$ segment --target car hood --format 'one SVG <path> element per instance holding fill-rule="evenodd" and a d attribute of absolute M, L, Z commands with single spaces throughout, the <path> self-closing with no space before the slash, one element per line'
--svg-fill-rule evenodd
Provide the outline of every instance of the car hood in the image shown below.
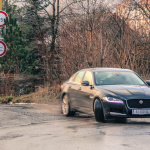
<path fill-rule="evenodd" d="M 124 86 L 120 85 L 110 85 L 108 86 L 100 86 L 97 88 L 101 91 L 99 92 L 103 92 L 103 95 L 108 96 L 113 96 L 123 99 L 150 99 L 150 87 L 146 86 L 126 86 L 122 85 Z"/>

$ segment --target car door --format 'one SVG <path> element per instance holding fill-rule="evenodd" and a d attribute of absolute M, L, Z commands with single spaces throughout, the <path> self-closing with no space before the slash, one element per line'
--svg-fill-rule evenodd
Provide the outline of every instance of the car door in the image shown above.
<path fill-rule="evenodd" d="M 79 108 L 81 105 L 80 100 L 79 102 L 81 95 L 80 91 L 81 93 L 81 82 L 83 78 L 85 71 L 79 71 L 75 77 L 73 82 L 69 85 L 69 89 L 68 90 L 69 96 L 71 103 L 71 107 L 76 108 L 74 109 L 79 109 Z"/>
<path fill-rule="evenodd" d="M 74 81 L 76 76 L 78 73 L 78 72 L 74 74 L 70 77 L 70 79 L 68 85 L 68 93 L 70 101 L 71 103 L 75 97 L 74 98 L 75 93 L 74 89 L 76 88 L 74 87 L 75 85 Z"/>
<path fill-rule="evenodd" d="M 83 112 L 91 114 L 93 110 L 93 100 L 95 92 L 93 84 L 94 84 L 93 80 L 93 76 L 91 72 L 89 71 L 87 71 L 84 76 L 82 81 L 89 81 L 89 86 L 83 86 L 81 87 L 80 96 L 81 94 L 80 98 L 82 99 L 80 99 L 82 106 L 82 110 Z"/>

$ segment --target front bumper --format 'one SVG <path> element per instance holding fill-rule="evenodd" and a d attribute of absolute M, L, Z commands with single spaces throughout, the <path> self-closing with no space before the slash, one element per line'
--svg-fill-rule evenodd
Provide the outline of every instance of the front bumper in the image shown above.
<path fill-rule="evenodd" d="M 135 114 L 137 115 L 132 114 L 132 108 L 129 108 L 126 103 L 126 101 L 122 101 L 124 102 L 122 103 L 109 102 L 104 100 L 103 102 L 104 114 L 106 118 L 150 118 L 150 114 L 139 115 Z M 137 108 L 140 109 L 148 109 L 146 108 Z"/>

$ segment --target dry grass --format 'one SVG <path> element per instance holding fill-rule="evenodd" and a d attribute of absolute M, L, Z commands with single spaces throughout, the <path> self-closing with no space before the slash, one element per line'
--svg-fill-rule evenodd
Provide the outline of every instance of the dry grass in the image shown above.
<path fill-rule="evenodd" d="M 60 87 L 58 84 L 57 86 L 49 87 L 41 88 L 43 87 L 38 87 L 38 90 L 37 88 L 36 92 L 25 95 L 24 95 L 17 97 L 13 97 L 9 96 L 5 97 L 0 97 L 0 103 L 22 103 L 20 102 L 25 103 L 50 103 L 50 102 L 58 100 L 58 99 L 60 95 Z"/>
<path fill-rule="evenodd" d="M 32 93 L 32 101 L 38 103 L 48 103 L 55 100 L 59 98 L 60 94 L 60 87 L 58 84 L 57 86 L 49 87 L 47 87 L 43 88 L 39 87 L 38 91 L 34 93 Z"/>

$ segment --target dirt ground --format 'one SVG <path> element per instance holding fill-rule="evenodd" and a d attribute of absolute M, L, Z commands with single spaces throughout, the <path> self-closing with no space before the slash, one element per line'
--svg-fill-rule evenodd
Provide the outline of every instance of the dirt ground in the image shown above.
<path fill-rule="evenodd" d="M 106 123 L 97 123 L 94 118 L 83 114 L 78 114 L 74 117 L 67 117 L 63 116 L 60 112 L 60 105 L 57 101 L 57 103 L 47 104 L 26 104 L 4 105 L 0 105 L 0 150 L 63 150 L 93 150 L 127 150 L 131 149 L 138 150 L 149 150 L 150 144 L 150 119 L 128 119 L 126 123 L 118 123 L 113 120 Z"/>

